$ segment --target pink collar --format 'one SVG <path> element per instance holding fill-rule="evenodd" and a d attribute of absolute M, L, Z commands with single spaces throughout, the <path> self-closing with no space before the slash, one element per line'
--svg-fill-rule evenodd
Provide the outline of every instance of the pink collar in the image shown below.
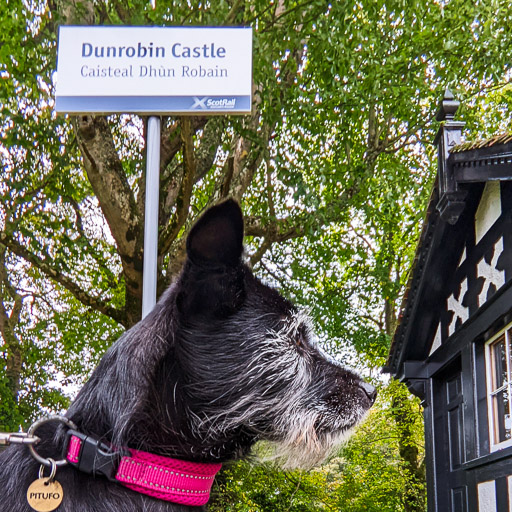
<path fill-rule="evenodd" d="M 191 506 L 198 506 L 206 504 L 209 500 L 211 488 L 216 474 L 221 468 L 221 464 L 189 462 L 148 453 L 136 450 L 113 451 L 110 447 L 93 436 L 87 436 L 71 429 L 67 434 L 68 440 L 66 458 L 69 463 L 80 470 L 93 475 L 102 474 L 111 480 L 140 493 L 163 500 Z"/>

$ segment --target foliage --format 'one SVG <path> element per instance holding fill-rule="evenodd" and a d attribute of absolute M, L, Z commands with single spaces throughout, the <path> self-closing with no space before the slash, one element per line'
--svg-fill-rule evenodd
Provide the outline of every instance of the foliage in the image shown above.
<path fill-rule="evenodd" d="M 411 491 L 408 469 L 399 456 L 400 425 L 395 422 L 392 401 L 395 394 L 408 394 L 401 384 L 394 382 L 388 387 L 382 387 L 376 408 L 371 410 L 366 421 L 339 451 L 322 467 L 309 471 L 281 471 L 272 463 L 256 464 L 246 461 L 231 465 L 224 470 L 215 491 L 211 512 L 289 512 L 339 511 L 362 512 L 396 512 L 404 510 L 404 502 Z M 408 398 L 416 411 L 411 418 L 411 424 L 414 431 L 414 441 L 422 452 L 422 428 L 419 401 Z M 417 500 L 424 507 L 424 486 L 419 486 L 415 491 Z"/>
<path fill-rule="evenodd" d="M 368 376 L 376 379 L 388 349 L 434 175 L 432 142 L 436 126 L 432 121 L 446 85 L 462 100 L 461 113 L 475 137 L 510 129 L 511 108 L 509 48 L 512 41 L 512 14 L 506 1 L 363 0 L 343 2 L 280 0 L 159 1 L 153 10 L 148 0 L 8 0 L 0 13 L 0 159 L 0 429 L 17 429 L 45 411 L 62 410 L 114 338 L 141 318 L 145 120 L 134 115 L 58 117 L 53 113 L 57 30 L 59 24 L 206 25 L 251 25 L 254 30 L 254 102 L 252 115 L 244 117 L 163 117 L 162 140 L 158 283 L 159 293 L 175 278 L 182 261 L 186 234 L 203 208 L 231 195 L 241 202 L 247 217 L 248 260 L 261 277 L 272 282 L 297 302 L 311 308 L 322 342 L 338 357 L 356 365 Z M 381 403 L 334 464 L 308 474 L 283 475 L 271 467 L 233 466 L 229 486 L 224 488 L 234 507 L 262 501 L 264 485 L 277 491 L 266 496 L 276 510 L 312 510 L 312 506 L 359 510 L 356 495 L 385 510 L 422 510 L 421 451 L 406 449 L 417 444 L 418 407 L 393 384 L 383 387 Z M 365 440 L 381 433 L 394 431 L 400 441 L 392 449 L 381 440 L 365 452 Z M 390 459 L 386 469 L 378 466 L 381 453 Z"/>

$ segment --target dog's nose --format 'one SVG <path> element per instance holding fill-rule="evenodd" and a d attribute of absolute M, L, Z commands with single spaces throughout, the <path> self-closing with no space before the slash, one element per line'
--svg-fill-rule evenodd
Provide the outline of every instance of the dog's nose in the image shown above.
<path fill-rule="evenodd" d="M 377 391 L 375 387 L 370 384 L 366 382 L 361 382 L 360 386 L 368 397 L 372 404 L 374 403 L 377 395 Z"/>

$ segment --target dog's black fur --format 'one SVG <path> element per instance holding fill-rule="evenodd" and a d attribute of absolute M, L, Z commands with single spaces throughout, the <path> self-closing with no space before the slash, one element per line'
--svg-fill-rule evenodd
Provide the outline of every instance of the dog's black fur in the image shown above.
<path fill-rule="evenodd" d="M 187 241 L 187 261 L 178 280 L 163 296 L 150 314 L 126 333 L 109 349 L 67 413 L 82 433 L 98 435 L 118 446 L 124 446 L 166 456 L 201 462 L 222 462 L 245 456 L 257 440 L 271 440 L 285 465 L 306 467 L 321 461 L 341 435 L 357 423 L 376 398 L 374 388 L 324 354 L 315 343 L 307 315 L 297 309 L 274 290 L 261 283 L 242 261 L 243 219 L 239 206 L 232 200 L 209 209 L 192 230 Z M 181 512 L 199 509 L 158 500 L 137 493 L 101 477 L 92 478 L 68 466 L 58 469 L 57 478 L 65 492 L 59 512 Z M 27 488 L 37 477 L 40 465 L 33 459 L 26 448 L 13 446 L 0 455 L 1 510 L 14 512 L 31 510 L 26 501 Z M 45 440 L 37 448 L 43 455 L 59 458 L 62 441 L 62 429 L 52 432 L 42 428 L 36 433 Z"/>

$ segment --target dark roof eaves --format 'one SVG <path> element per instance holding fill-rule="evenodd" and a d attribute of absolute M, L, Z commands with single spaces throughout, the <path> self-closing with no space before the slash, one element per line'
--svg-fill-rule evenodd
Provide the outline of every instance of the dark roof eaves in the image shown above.
<path fill-rule="evenodd" d="M 438 197 L 437 179 L 431 194 L 421 233 L 418 243 L 413 263 L 409 275 L 410 276 L 403 296 L 397 326 L 392 341 L 387 361 L 383 369 L 384 373 L 389 373 L 396 376 L 398 372 L 405 355 L 402 350 L 408 328 L 408 321 L 416 305 L 421 290 L 419 285 L 424 267 L 429 255 L 434 233 L 437 227 L 440 216 L 437 209 Z"/>

